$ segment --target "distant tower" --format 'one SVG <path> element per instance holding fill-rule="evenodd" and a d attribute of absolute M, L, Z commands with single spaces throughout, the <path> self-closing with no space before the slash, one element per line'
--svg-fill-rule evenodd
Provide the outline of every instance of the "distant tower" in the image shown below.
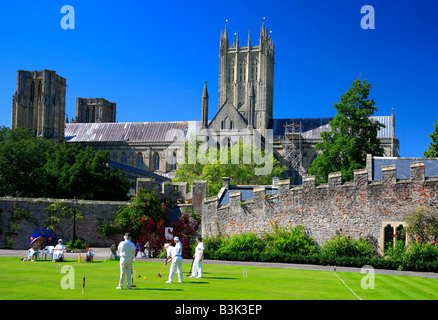
<path fill-rule="evenodd" d="M 11 128 L 26 128 L 34 130 L 37 136 L 58 141 L 64 141 L 65 111 L 66 85 L 66 79 L 57 75 L 55 71 L 46 70 L 38 71 L 29 71 L 17 70 L 17 86 L 16 91 L 13 97 L 12 106 Z"/>
<path fill-rule="evenodd" d="M 205 81 L 204 86 L 202 97 L 202 116 L 201 114 L 202 127 L 207 127 L 208 125 L 208 106 L 209 98 L 207 88 L 207 81 Z"/>
<path fill-rule="evenodd" d="M 82 123 L 105 123 L 116 122 L 116 103 L 109 102 L 105 99 L 101 98 L 76 98 L 76 118 L 71 122 Z"/>
<path fill-rule="evenodd" d="M 250 114 L 250 103 L 252 89 L 255 95 L 254 127 L 260 130 L 263 134 L 273 116 L 274 62 L 274 45 L 263 23 L 260 33 L 259 41 L 258 45 L 252 46 L 249 32 L 247 46 L 239 47 L 239 35 L 237 32 L 232 45 L 229 47 L 228 33 L 226 25 L 223 33 L 221 30 L 220 47 L 219 78 L 219 109 L 228 100 L 232 103 L 247 120 Z"/>

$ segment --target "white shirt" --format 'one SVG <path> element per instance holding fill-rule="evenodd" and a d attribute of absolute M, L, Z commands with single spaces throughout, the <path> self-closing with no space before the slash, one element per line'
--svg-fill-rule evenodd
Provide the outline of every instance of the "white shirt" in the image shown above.
<path fill-rule="evenodd" d="M 168 246 L 166 250 L 167 257 L 170 257 L 171 259 L 176 256 L 176 252 L 175 247 L 171 246 Z"/>
<path fill-rule="evenodd" d="M 54 249 L 57 250 L 65 250 L 66 249 L 65 245 L 61 244 L 57 244 Z"/>
<path fill-rule="evenodd" d="M 176 255 L 178 256 L 182 256 L 182 246 L 180 241 L 178 241 L 175 246 L 174 249 L 175 247 Z"/>
<path fill-rule="evenodd" d="M 129 258 L 133 259 L 135 256 L 135 246 L 131 241 L 127 240 L 121 242 L 120 243 L 118 247 L 119 254 L 121 258 Z"/>
<path fill-rule="evenodd" d="M 195 250 L 195 254 L 198 258 L 201 257 L 202 251 L 206 250 L 205 249 L 205 246 L 203 242 L 201 242 L 196 246 Z"/>

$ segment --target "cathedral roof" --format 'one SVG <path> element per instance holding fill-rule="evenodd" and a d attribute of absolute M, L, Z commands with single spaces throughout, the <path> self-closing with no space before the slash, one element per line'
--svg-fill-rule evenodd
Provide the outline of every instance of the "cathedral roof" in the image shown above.
<path fill-rule="evenodd" d="M 191 134 L 197 133 L 201 125 L 201 121 L 182 121 L 180 122 L 144 122 L 122 123 L 73 123 L 65 124 L 65 140 L 69 142 L 104 142 L 137 141 L 181 141 L 188 140 Z"/>
<path fill-rule="evenodd" d="M 298 118 L 276 119 L 272 119 L 271 122 L 270 128 L 273 129 L 273 138 L 279 139 L 284 137 L 285 131 L 285 125 L 298 124 L 302 123 L 302 137 L 305 139 L 320 139 L 320 133 L 326 131 L 330 131 L 330 127 L 329 122 L 333 120 L 333 117 L 324 117 L 322 118 Z M 380 138 L 391 138 L 395 136 L 393 125 L 393 120 L 392 116 L 374 116 L 369 118 L 373 121 L 377 121 L 385 125 L 385 128 L 381 128 L 378 132 L 377 137 Z M 295 132 L 299 132 L 297 128 Z"/>

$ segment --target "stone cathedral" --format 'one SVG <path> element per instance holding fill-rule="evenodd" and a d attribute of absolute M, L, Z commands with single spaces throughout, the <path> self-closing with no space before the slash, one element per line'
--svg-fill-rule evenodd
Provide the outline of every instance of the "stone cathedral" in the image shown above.
<path fill-rule="evenodd" d="M 117 167 L 134 179 L 138 177 L 151 177 L 163 181 L 172 179 L 181 155 L 178 149 L 170 148 L 176 141 L 182 144 L 194 134 L 198 134 L 203 129 L 208 129 L 213 132 L 229 132 L 230 135 L 243 129 L 256 130 L 264 137 L 264 143 L 272 143 L 275 157 L 290 169 L 288 173 L 294 183 L 300 183 L 316 156 L 315 145 L 322 140 L 319 133 L 330 130 L 329 122 L 334 118 L 274 118 L 274 44 L 267 29 L 263 24 L 258 39 L 258 43 L 252 43 L 250 33 L 245 45 L 241 46 L 238 32 L 230 45 L 227 27 L 221 32 L 219 51 L 219 88 L 218 109 L 212 118 L 209 112 L 209 98 L 206 80 L 202 93 L 200 116 L 201 120 L 173 122 L 166 121 L 158 122 L 142 122 L 122 123 L 116 122 L 116 103 L 107 101 L 103 98 L 76 98 L 76 115 L 70 122 L 66 119 L 65 110 L 66 79 L 49 70 L 37 71 L 17 71 L 17 92 L 13 95 L 11 128 L 21 127 L 33 129 L 38 136 L 57 141 L 65 140 L 69 143 L 78 143 L 109 151 L 111 160 L 110 166 Z M 390 116 L 376 116 L 371 119 L 386 125 L 377 133 L 386 156 L 399 157 L 399 142 L 395 135 L 395 120 L 393 112 Z M 330 107 L 333 102 L 328 101 L 326 107 Z"/>

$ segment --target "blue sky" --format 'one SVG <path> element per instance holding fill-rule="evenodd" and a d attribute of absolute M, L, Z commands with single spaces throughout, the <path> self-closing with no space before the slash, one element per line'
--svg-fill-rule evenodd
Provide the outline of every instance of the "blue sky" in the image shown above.
<path fill-rule="evenodd" d="M 245 45 L 249 29 L 252 44 L 257 43 L 263 18 L 275 44 L 274 118 L 311 117 L 327 117 L 336 115 L 333 105 L 359 75 L 373 84 L 371 95 L 378 109 L 377 115 L 390 115 L 393 107 L 396 118 L 396 134 L 400 141 L 400 156 L 421 157 L 430 142 L 429 136 L 438 117 L 438 40 L 438 2 L 433 0 L 371 1 L 367 0 L 249 1 L 175 1 L 157 2 L 136 0 L 111 1 L 59 0 L 27 1 L 2 1 L 0 8 L 0 126 L 10 126 L 12 96 L 16 92 L 16 70 L 54 70 L 67 79 L 66 112 L 70 118 L 74 116 L 76 97 L 102 97 L 117 104 L 117 121 L 123 122 L 200 120 L 203 83 L 207 80 L 210 99 L 209 119 L 213 117 L 218 107 L 219 39 L 227 18 L 229 35 L 239 32 L 241 45 Z M 72 5 L 75 10 L 75 30 L 65 30 L 60 27 L 62 5 Z M 363 16 L 360 12 L 363 5 L 373 5 L 375 12 L 375 30 L 363 30 L 359 24 Z"/>

